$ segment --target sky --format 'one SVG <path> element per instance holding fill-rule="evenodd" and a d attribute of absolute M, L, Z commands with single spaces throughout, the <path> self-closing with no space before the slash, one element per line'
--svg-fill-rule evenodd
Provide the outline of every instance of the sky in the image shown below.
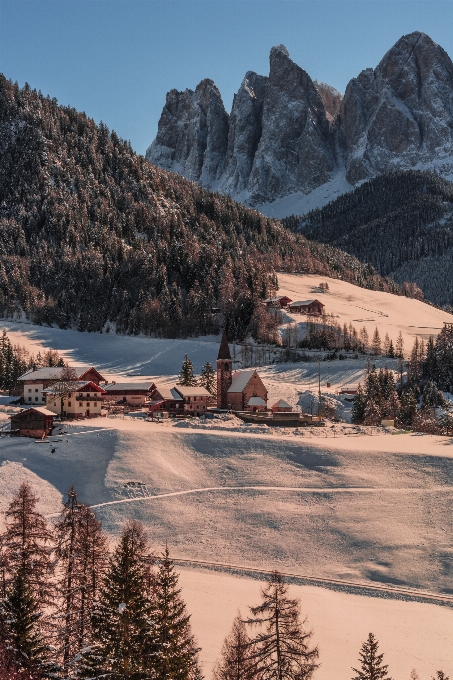
<path fill-rule="evenodd" d="M 233 97 L 248 69 L 267 76 L 271 46 L 285 44 L 293 60 L 305 69 L 312 78 L 327 82 L 343 92 L 349 80 L 368 67 L 375 67 L 388 49 L 404 34 L 417 30 L 427 33 L 453 57 L 453 0 L 0 0 L 0 72 L 21 85 L 25 83 L 87 114 L 97 122 L 102 121 L 121 137 L 130 141 L 135 151 L 143 154 L 154 138 L 167 91 L 193 89 L 204 77 L 212 78 L 221 92 L 226 109 L 230 111 Z"/>

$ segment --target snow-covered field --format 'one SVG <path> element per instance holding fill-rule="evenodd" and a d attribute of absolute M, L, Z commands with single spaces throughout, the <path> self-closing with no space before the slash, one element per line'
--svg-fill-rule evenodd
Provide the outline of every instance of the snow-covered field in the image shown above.
<path fill-rule="evenodd" d="M 128 417 L 100 419 L 64 427 L 64 432 L 51 437 L 51 445 L 27 439 L 0 438 L 0 511 L 5 509 L 11 494 L 23 479 L 29 481 L 38 491 L 42 510 L 49 516 L 57 514 L 63 493 L 74 483 L 83 501 L 95 505 L 108 533 L 116 537 L 125 519 L 136 516 L 145 523 L 156 551 L 168 540 L 174 558 L 236 565 L 254 570 L 274 568 L 307 577 L 346 581 L 364 586 L 362 597 L 308 585 L 295 585 L 321 648 L 323 666 L 317 675 L 319 680 L 348 680 L 361 643 L 371 629 L 379 637 L 395 680 L 407 678 L 413 666 L 424 680 L 440 667 L 453 676 L 453 610 L 439 605 L 404 600 L 399 590 L 408 588 L 453 596 L 453 450 L 450 438 L 393 434 L 381 430 L 343 426 L 314 430 L 291 430 L 242 425 L 234 418 L 195 423 L 159 424 Z M 46 346 L 59 350 L 72 364 L 95 365 L 108 376 L 146 375 L 167 382 L 173 380 L 187 352 L 198 371 L 206 360 L 216 363 L 219 339 L 164 340 L 83 333 L 36 326 L 22 322 L 0 321 L 14 341 L 36 352 Z M 293 299 L 320 298 L 341 324 L 350 320 L 358 328 L 366 324 L 370 336 L 378 324 L 382 338 L 387 331 L 395 343 L 400 329 L 408 351 L 416 335 L 427 338 L 453 317 L 417 301 L 366 290 L 331 279 L 327 295 L 310 290 L 324 278 L 280 275 L 280 291 Z M 257 603 L 258 583 L 248 578 L 183 568 L 182 583 L 208 670 L 239 606 Z M 276 364 L 258 369 L 270 392 L 270 403 L 281 397 L 299 407 L 317 391 L 318 363 Z M 334 396 L 341 386 L 358 383 L 367 367 L 364 359 L 320 363 L 322 392 Z M 394 590 L 392 601 L 366 596 L 369 583 Z M 11 408 L 0 407 L 0 428 Z M 378 364 L 392 366 L 391 361 L 382 358 Z M 341 665 L 336 662 L 341 647 Z"/>
<path fill-rule="evenodd" d="M 350 680 L 353 674 L 350 667 L 356 667 L 360 646 L 370 632 L 374 632 L 380 643 L 380 651 L 385 653 L 385 662 L 389 664 L 389 673 L 394 680 L 409 680 L 412 668 L 416 669 L 421 680 L 431 680 L 437 670 L 442 668 L 447 675 L 453 676 L 452 627 L 452 611 L 435 605 L 364 597 L 308 586 L 290 585 L 290 595 L 300 598 L 302 613 L 307 616 L 307 626 L 314 631 L 312 641 L 319 645 L 321 666 L 315 675 L 316 680 Z M 253 580 L 230 575 L 182 568 L 180 581 L 192 618 L 193 629 L 203 649 L 202 656 L 206 678 L 209 678 L 212 666 L 218 656 L 223 641 L 239 609 L 245 619 L 249 614 L 247 607 L 258 604 L 260 600 L 260 584 Z"/>

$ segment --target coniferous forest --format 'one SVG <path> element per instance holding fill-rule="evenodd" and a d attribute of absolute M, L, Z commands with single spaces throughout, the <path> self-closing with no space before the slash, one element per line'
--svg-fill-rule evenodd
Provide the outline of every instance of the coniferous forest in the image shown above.
<path fill-rule="evenodd" d="M 302 233 L 309 239 L 343 249 L 363 261 L 370 262 L 382 276 L 390 276 L 402 284 L 406 281 L 412 281 L 422 288 L 425 296 L 430 301 L 444 306 L 453 304 L 453 184 L 433 173 L 412 170 L 381 175 L 361 185 L 319 209 L 314 210 L 303 216 L 292 216 L 281 221 L 293 231 Z"/>
<path fill-rule="evenodd" d="M 266 339 L 268 332 L 266 314 L 259 302 L 278 287 L 276 271 L 316 273 L 339 278 L 367 287 L 411 296 L 420 292 L 379 276 L 372 267 L 337 249 L 309 241 L 274 221 L 227 198 L 207 191 L 177 175 L 152 166 L 104 124 L 97 125 L 85 115 L 31 89 L 27 84 L 22 88 L 0 76 L 0 314 L 9 317 L 24 313 L 34 322 L 87 331 L 108 331 L 169 337 L 199 335 L 217 331 L 220 317 L 231 339 L 242 339 L 247 332 Z"/>

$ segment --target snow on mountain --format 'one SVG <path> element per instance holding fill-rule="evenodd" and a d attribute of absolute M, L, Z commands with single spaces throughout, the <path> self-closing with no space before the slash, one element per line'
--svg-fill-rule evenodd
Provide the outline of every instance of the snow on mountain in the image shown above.
<path fill-rule="evenodd" d="M 282 217 L 320 207 L 359 182 L 381 173 L 412 168 L 437 171 L 446 178 L 453 177 L 453 65 L 447 53 L 424 33 L 417 31 L 401 38 L 387 53 L 375 69 L 368 68 L 349 82 L 344 96 L 329 85 L 312 81 L 309 75 L 292 61 L 286 48 L 282 45 L 272 48 L 270 55 L 270 70 L 268 78 L 249 71 L 234 99 L 230 117 L 224 110 L 220 95 L 212 80 L 203 80 L 195 91 L 170 91 L 159 124 L 157 136 L 145 155 L 150 162 L 178 172 L 210 189 L 220 191 L 271 216 Z"/>

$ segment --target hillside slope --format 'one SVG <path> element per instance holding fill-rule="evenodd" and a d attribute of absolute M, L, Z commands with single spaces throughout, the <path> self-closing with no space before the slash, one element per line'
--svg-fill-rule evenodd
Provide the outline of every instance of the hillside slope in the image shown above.
<path fill-rule="evenodd" d="M 296 231 L 300 230 L 307 238 L 343 249 L 362 260 L 369 261 L 384 276 L 390 275 L 398 281 L 413 280 L 422 288 L 427 299 L 440 305 L 451 305 L 453 301 L 453 184 L 433 173 L 414 171 L 387 174 L 375 178 L 356 188 L 353 192 L 341 196 L 321 209 L 316 209 L 301 217 L 291 217 L 283 220 L 283 224 Z"/>
<path fill-rule="evenodd" d="M 274 268 L 338 276 L 368 287 L 402 292 L 392 281 L 384 281 L 372 268 L 335 249 L 308 243 L 305 238 L 291 233 L 280 224 L 223 196 L 207 191 L 177 175 L 153 167 L 115 134 L 72 108 L 63 107 L 26 86 L 22 89 L 0 76 L 0 314 L 11 317 L 25 312 L 33 321 L 97 332 L 110 324 L 119 332 L 171 337 L 206 334 L 218 330 L 218 318 L 210 310 L 219 304 L 231 338 L 242 337 L 246 331 L 266 332 L 259 303 L 277 284 Z"/>

